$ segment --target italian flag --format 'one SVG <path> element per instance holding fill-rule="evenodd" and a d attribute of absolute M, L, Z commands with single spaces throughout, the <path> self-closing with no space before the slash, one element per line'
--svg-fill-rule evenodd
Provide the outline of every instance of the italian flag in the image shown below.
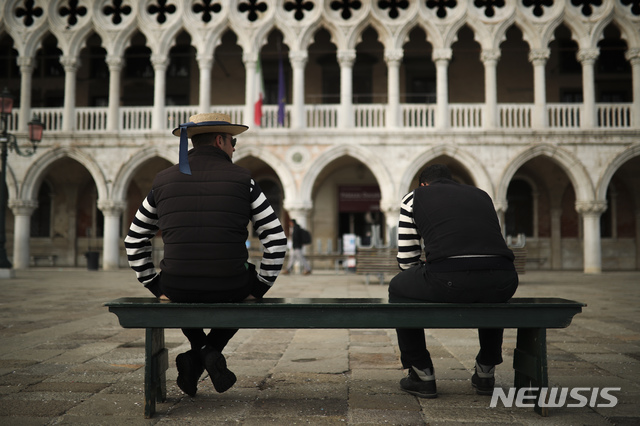
<path fill-rule="evenodd" d="M 264 94 L 264 87 L 262 73 L 261 62 L 259 56 L 258 58 L 255 75 L 254 88 L 254 122 L 256 126 L 261 126 L 262 114 L 262 109 Z"/>

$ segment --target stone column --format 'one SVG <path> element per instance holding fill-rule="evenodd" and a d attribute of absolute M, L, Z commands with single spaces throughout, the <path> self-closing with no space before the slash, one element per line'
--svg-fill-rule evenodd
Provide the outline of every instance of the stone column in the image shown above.
<path fill-rule="evenodd" d="M 63 125 L 63 131 L 70 131 L 75 130 L 76 123 L 75 110 L 76 86 L 76 76 L 77 70 L 80 64 L 77 57 L 66 56 L 62 56 L 60 61 L 64 68 L 65 74 L 64 100 Z"/>
<path fill-rule="evenodd" d="M 579 49 L 577 56 L 578 61 L 582 64 L 583 103 L 583 108 L 581 118 L 581 128 L 592 128 L 596 126 L 595 84 L 594 75 L 594 65 L 599 55 L 599 48 L 590 48 L 588 49 Z"/>
<path fill-rule="evenodd" d="M 213 58 L 208 55 L 197 54 L 197 60 L 199 68 L 199 113 L 204 113 L 209 112 L 211 105 L 211 72 L 213 64 Z"/>
<path fill-rule="evenodd" d="M 448 66 L 452 56 L 452 49 L 448 48 L 442 48 L 438 49 L 435 49 L 432 56 L 436 66 L 436 104 L 435 125 L 437 129 L 442 130 L 448 129 L 450 125 L 450 120 L 448 96 Z"/>
<path fill-rule="evenodd" d="M 635 48 L 633 49 L 629 49 L 626 53 L 626 58 L 630 61 L 632 69 L 632 96 L 633 102 L 632 111 L 631 126 L 634 128 L 640 128 L 640 48 Z"/>
<path fill-rule="evenodd" d="M 20 114 L 18 128 L 18 132 L 28 132 L 28 122 L 30 121 L 31 107 L 32 83 L 32 78 L 34 66 L 34 58 L 30 57 L 21 56 L 17 58 L 17 62 L 20 68 L 21 76 L 20 108 Z"/>
<path fill-rule="evenodd" d="M 354 121 L 353 103 L 352 99 L 353 95 L 352 81 L 353 77 L 353 66 L 356 58 L 356 54 L 355 50 L 340 50 L 338 53 L 338 60 L 340 67 L 340 107 L 338 121 L 338 128 L 353 128 L 355 120 Z"/>
<path fill-rule="evenodd" d="M 508 208 L 508 202 L 505 200 L 501 202 L 499 201 L 494 201 L 494 205 L 501 229 L 502 234 L 506 239 L 505 219 L 505 215 Z"/>
<path fill-rule="evenodd" d="M 500 49 L 488 49 L 481 52 L 481 59 L 485 68 L 485 101 L 484 128 L 487 129 L 492 129 L 498 127 L 497 85 L 497 80 L 496 71 L 497 63 L 500 58 Z"/>
<path fill-rule="evenodd" d="M 126 207 L 126 203 L 122 201 L 107 200 L 98 202 L 98 208 L 102 211 L 104 218 L 103 253 L 103 270 L 117 270 L 119 267 L 119 261 L 121 241 L 120 228 L 121 225 L 120 220 L 122 213 Z"/>
<path fill-rule="evenodd" d="M 534 78 L 534 108 L 532 120 L 532 125 L 534 129 L 540 129 L 548 127 L 548 122 L 546 108 L 546 87 L 545 70 L 546 64 L 550 55 L 550 51 L 547 47 L 541 49 L 532 49 L 529 54 L 529 61 L 533 64 Z"/>
<path fill-rule="evenodd" d="M 640 270 L 640 209 L 637 209 L 635 213 L 635 219 L 636 227 L 635 225 L 636 232 L 635 239 L 636 261 L 636 270 Z"/>
<path fill-rule="evenodd" d="M 14 236 L 13 259 L 13 269 L 25 269 L 29 267 L 30 261 L 30 220 L 33 213 L 38 206 L 37 200 L 19 200 L 10 200 L 9 206 L 12 210 L 14 217 Z"/>
<path fill-rule="evenodd" d="M 243 56 L 243 60 L 246 72 L 245 83 L 245 110 L 243 122 L 250 126 L 254 126 L 254 120 L 255 116 L 254 111 L 254 105 L 255 101 L 254 96 L 256 80 L 255 76 L 256 72 L 257 62 L 256 55 L 245 53 Z"/>
<path fill-rule="evenodd" d="M 384 54 L 388 69 L 388 101 L 386 123 L 386 128 L 396 128 L 401 125 L 400 96 L 400 82 L 399 71 L 401 62 L 403 58 L 403 49 L 387 49 Z"/>
<path fill-rule="evenodd" d="M 154 69 L 154 100 L 152 120 L 152 129 L 158 131 L 164 130 L 166 126 L 165 107 L 166 81 L 166 71 L 169 61 L 167 54 L 151 54 L 151 62 Z"/>
<path fill-rule="evenodd" d="M 308 53 L 305 51 L 289 51 L 289 59 L 291 62 L 293 70 L 292 99 L 291 124 L 291 129 L 302 129 L 306 128 L 305 100 L 305 77 L 304 73 L 306 64 L 308 59 Z"/>
<path fill-rule="evenodd" d="M 552 270 L 562 270 L 562 247 L 561 226 L 562 208 L 552 208 L 550 213 L 551 213 L 550 257 L 550 265 Z"/>
<path fill-rule="evenodd" d="M 380 206 L 381 212 L 384 213 L 385 217 L 386 228 L 385 239 L 386 244 L 394 248 L 398 248 L 398 226 L 399 222 L 400 208 L 399 201 L 389 203 L 389 202 L 380 201 Z"/>
<path fill-rule="evenodd" d="M 591 201 L 578 201 L 576 204 L 576 210 L 582 215 L 583 221 L 583 235 L 584 257 L 584 273 L 595 274 L 601 273 L 602 269 L 601 243 L 600 230 L 600 217 L 607 207 L 607 202 Z"/>
<path fill-rule="evenodd" d="M 303 228 L 308 229 L 311 221 L 311 217 L 312 209 L 311 207 L 291 207 L 287 208 L 290 219 L 296 220 L 297 224 Z M 283 223 L 283 228 L 288 227 L 288 223 Z"/>
<path fill-rule="evenodd" d="M 120 125 L 119 109 L 120 105 L 121 73 L 123 64 L 122 56 L 107 55 L 106 62 L 109 69 L 109 96 L 108 103 L 107 126 L 107 130 L 113 132 L 118 132 Z"/>

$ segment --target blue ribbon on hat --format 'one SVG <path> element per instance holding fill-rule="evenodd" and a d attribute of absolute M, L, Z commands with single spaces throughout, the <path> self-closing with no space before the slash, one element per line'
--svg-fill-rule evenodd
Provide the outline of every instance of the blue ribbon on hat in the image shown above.
<path fill-rule="evenodd" d="M 188 159 L 188 128 L 192 127 L 211 126 L 230 125 L 230 123 L 223 121 L 207 121 L 205 122 L 197 122 L 199 123 L 190 122 L 184 123 L 179 125 L 180 133 L 179 160 L 179 169 L 181 173 L 188 175 L 192 175 Z"/>

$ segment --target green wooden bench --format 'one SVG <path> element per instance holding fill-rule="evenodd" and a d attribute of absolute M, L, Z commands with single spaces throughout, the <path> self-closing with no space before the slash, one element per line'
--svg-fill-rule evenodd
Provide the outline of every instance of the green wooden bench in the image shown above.
<path fill-rule="evenodd" d="M 508 303 L 492 304 L 424 303 L 412 301 L 390 303 L 385 299 L 273 298 L 237 303 L 193 304 L 168 302 L 149 297 L 145 298 L 120 298 L 104 304 L 117 316 L 122 327 L 146 329 L 145 362 L 145 417 L 149 418 L 154 414 L 156 401 L 164 401 L 166 397 L 166 371 L 169 365 L 168 352 L 164 343 L 164 328 L 171 328 L 324 329 L 354 329 L 428 328 L 432 329 L 517 328 L 517 343 L 514 354 L 515 387 L 548 387 L 546 339 L 546 328 L 564 328 L 570 325 L 573 316 L 581 312 L 584 304 L 570 300 L 554 298 L 513 298 Z M 535 410 L 543 416 L 547 416 L 546 407 L 536 406 Z"/>

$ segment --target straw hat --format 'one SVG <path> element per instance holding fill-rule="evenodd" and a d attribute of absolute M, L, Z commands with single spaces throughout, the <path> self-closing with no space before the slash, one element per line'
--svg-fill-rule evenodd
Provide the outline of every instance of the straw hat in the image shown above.
<path fill-rule="evenodd" d="M 182 174 L 192 175 L 188 160 L 188 139 L 194 135 L 205 133 L 227 133 L 233 136 L 237 135 L 247 130 L 248 126 L 230 123 L 230 115 L 219 113 L 202 113 L 191 116 L 189 122 L 181 124 L 178 128 L 174 129 L 172 133 L 176 136 L 180 136 L 179 159 L 179 169 Z"/>
<path fill-rule="evenodd" d="M 230 115 L 221 113 L 202 113 L 190 116 L 188 123 L 183 123 L 177 128 L 173 130 L 172 134 L 176 136 L 181 136 L 181 131 L 185 129 L 188 137 L 198 134 L 215 132 L 218 133 L 227 133 L 233 136 L 237 135 L 247 130 L 248 126 L 237 124 L 232 124 L 230 121 Z"/>

